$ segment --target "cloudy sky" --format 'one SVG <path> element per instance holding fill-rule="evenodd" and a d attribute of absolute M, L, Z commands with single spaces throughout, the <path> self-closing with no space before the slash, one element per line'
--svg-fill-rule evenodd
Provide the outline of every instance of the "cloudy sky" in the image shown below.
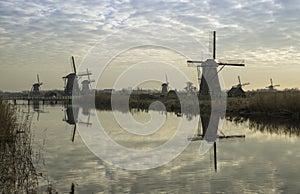
<path fill-rule="evenodd" d="M 38 73 L 44 83 L 43 89 L 63 88 L 63 82 L 61 77 L 71 71 L 70 62 L 70 56 L 74 55 L 78 63 L 82 62 L 90 49 L 110 34 L 130 28 L 137 28 L 141 25 L 163 26 L 159 34 L 168 34 L 168 28 L 180 30 L 200 41 L 208 40 L 209 31 L 217 30 L 217 58 L 244 59 L 246 63 L 246 68 L 227 68 L 221 71 L 227 88 L 237 83 L 237 75 L 241 76 L 243 81 L 252 83 L 245 89 L 262 88 L 268 85 L 271 76 L 276 84 L 281 84 L 280 89 L 295 87 L 300 87 L 300 66 L 299 62 L 300 56 L 300 17 L 299 13 L 300 7 L 299 0 L 223 0 L 217 1 L 207 0 L 203 1 L 189 0 L 126 0 L 122 1 L 104 0 L 97 1 L 85 0 L 71 0 L 67 1 L 51 0 L 0 0 L 0 90 L 8 91 L 29 90 Z M 149 28 L 149 33 L 158 30 Z"/>

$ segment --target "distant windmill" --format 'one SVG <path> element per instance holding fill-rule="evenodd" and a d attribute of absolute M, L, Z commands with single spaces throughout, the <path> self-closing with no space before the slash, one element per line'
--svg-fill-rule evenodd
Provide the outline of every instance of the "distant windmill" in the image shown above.
<path fill-rule="evenodd" d="M 76 67 L 74 58 L 72 55 L 71 60 L 71 64 L 73 68 L 73 73 L 68 74 L 68 75 L 63 77 L 65 85 L 64 92 L 65 95 L 70 96 L 73 94 L 77 95 L 78 93 L 79 95 L 79 89 L 78 80 L 76 72 Z"/>
<path fill-rule="evenodd" d="M 87 79 L 86 79 L 81 82 L 82 86 L 81 90 L 81 94 L 85 95 L 90 94 L 91 90 L 91 83 L 94 82 L 95 82 L 95 80 L 91 80 L 90 78 L 90 74 L 91 76 L 92 74 L 87 68 L 86 72 L 79 74 L 78 73 L 78 77 L 88 76 L 87 77 L 89 78 Z"/>
<path fill-rule="evenodd" d="M 40 88 L 43 83 L 41 82 L 40 81 L 38 73 L 37 76 L 37 82 L 33 84 L 31 91 L 32 95 L 36 95 L 35 96 L 40 94 Z"/>
<path fill-rule="evenodd" d="M 267 89 L 268 87 L 269 91 L 275 91 L 276 90 L 275 87 L 279 87 L 281 85 L 273 85 L 273 81 L 271 77 L 270 82 L 272 84 L 266 87 Z"/>
<path fill-rule="evenodd" d="M 242 88 L 242 87 L 250 84 L 251 83 L 242 83 L 239 75 L 238 77 L 238 82 L 240 82 L 236 85 L 232 86 L 232 87 L 228 92 L 228 97 L 245 97 L 245 93 L 243 89 Z"/>
<path fill-rule="evenodd" d="M 162 86 L 162 90 L 161 93 L 165 95 L 168 93 L 168 86 L 169 84 L 167 74 L 165 74 L 166 82 L 161 85 Z"/>
<path fill-rule="evenodd" d="M 245 66 L 242 60 L 238 60 L 216 61 L 216 31 L 213 31 L 213 57 L 212 59 L 208 59 L 205 61 L 197 61 L 189 60 L 187 61 L 188 65 L 194 64 L 196 66 L 198 75 L 198 79 L 200 83 L 199 92 L 200 95 L 208 95 L 212 92 L 217 93 L 221 92 L 221 88 L 220 83 L 218 77 L 218 73 L 226 66 Z M 208 85 L 207 80 L 204 78 L 210 78 L 210 82 L 211 88 L 208 87 Z M 200 68 L 202 68 L 202 77 L 200 74 Z M 222 66 L 218 71 L 218 66 Z"/>
<path fill-rule="evenodd" d="M 241 81 L 240 76 L 238 76 L 239 85 L 238 83 L 235 87 L 237 87 L 241 88 L 246 85 L 247 85 L 251 84 L 249 82 L 245 83 L 242 84 Z"/>

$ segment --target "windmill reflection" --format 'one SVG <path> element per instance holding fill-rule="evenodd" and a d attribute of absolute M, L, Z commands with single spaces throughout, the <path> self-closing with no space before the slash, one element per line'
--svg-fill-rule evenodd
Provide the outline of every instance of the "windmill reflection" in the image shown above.
<path fill-rule="evenodd" d="M 65 111 L 65 113 L 63 121 L 67 122 L 70 125 L 74 125 L 72 137 L 72 142 L 74 142 L 76 129 L 77 125 L 76 125 L 78 117 L 79 109 L 79 108 L 80 107 L 76 106 L 67 105 L 65 108 L 64 113 Z"/>
<path fill-rule="evenodd" d="M 30 113 L 37 113 L 37 117 L 36 120 L 39 121 L 40 113 L 49 113 L 46 111 L 44 111 L 44 107 L 43 105 L 41 109 L 40 101 L 38 100 L 32 100 L 31 102 L 33 103 L 27 106 L 27 112 L 25 111 L 22 112 L 28 115 L 32 114 Z M 32 111 L 33 108 L 33 112 Z"/>
<path fill-rule="evenodd" d="M 76 131 L 77 125 L 84 125 L 89 126 L 93 124 L 90 121 L 91 112 L 90 114 L 90 108 L 85 106 L 82 107 L 74 105 L 67 105 L 64 111 L 65 113 L 63 121 L 67 122 L 70 125 L 74 125 L 72 136 L 72 142 L 74 142 L 75 138 Z M 84 117 L 84 121 L 83 119 Z"/>
<path fill-rule="evenodd" d="M 241 138 L 245 138 L 245 135 L 225 135 L 219 128 L 220 122 L 222 121 L 222 117 L 220 115 L 216 117 L 207 115 L 202 115 L 200 114 L 196 136 L 188 139 L 191 141 L 202 141 L 202 143 L 200 149 L 200 154 L 203 155 L 207 153 L 211 148 L 213 143 L 214 166 L 214 168 L 217 173 L 217 145 L 216 140 L 218 139 L 213 140 L 212 137 L 213 139 L 214 134 L 220 139 L 226 139 Z M 215 131 L 208 130 L 209 127 L 214 127 Z M 220 134 L 222 135 L 218 135 L 218 132 L 222 133 Z"/>

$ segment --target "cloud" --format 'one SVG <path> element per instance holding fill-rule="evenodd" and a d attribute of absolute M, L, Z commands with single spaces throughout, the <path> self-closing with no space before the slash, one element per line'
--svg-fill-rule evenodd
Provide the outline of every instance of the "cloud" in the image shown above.
<path fill-rule="evenodd" d="M 91 47 L 101 39 L 112 33 L 125 28 L 136 27 L 143 25 L 154 25 L 158 24 L 166 29 L 172 27 L 191 35 L 208 47 L 208 31 L 217 30 L 218 42 L 218 56 L 222 58 L 235 57 L 239 55 L 248 58 L 253 57 L 258 59 L 264 55 L 255 55 L 265 51 L 270 59 L 262 60 L 267 63 L 273 63 L 275 58 L 278 61 L 284 61 L 288 58 L 288 62 L 295 63 L 299 56 L 294 54 L 300 49 L 299 8 L 299 3 L 294 0 L 260 0 L 252 1 L 248 0 L 242 1 L 235 0 L 205 1 L 186 0 L 182 1 L 166 0 L 151 0 L 141 1 L 137 0 L 117 1 L 110 0 L 92 1 L 87 0 L 73 1 L 44 0 L 40 1 L 34 0 L 23 1 L 17 0 L 2 0 L 0 4 L 0 35 L 1 67 L 17 66 L 34 67 L 42 67 L 51 65 L 58 70 L 65 61 L 59 61 L 53 62 L 54 59 L 68 59 L 70 55 L 75 55 L 80 61 Z M 291 53 L 285 53 L 290 48 Z M 288 56 L 292 57 L 296 60 L 291 60 Z M 161 30 L 161 34 L 167 33 Z"/>

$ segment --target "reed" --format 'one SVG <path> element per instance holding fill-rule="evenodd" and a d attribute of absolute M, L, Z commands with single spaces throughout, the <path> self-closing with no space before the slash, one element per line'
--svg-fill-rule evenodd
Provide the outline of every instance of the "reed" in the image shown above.
<path fill-rule="evenodd" d="M 300 119 L 300 91 L 279 91 L 275 92 L 249 92 L 246 98 L 229 98 L 227 106 L 227 114 L 234 114 L 242 116 L 248 115 L 251 116 L 255 116 L 255 115 L 259 116 L 280 117 L 284 117 L 296 119 Z"/>
<path fill-rule="evenodd" d="M 244 117 L 259 117 L 263 116 L 265 117 L 276 118 L 278 117 L 292 119 L 296 120 L 300 120 L 300 91 L 278 91 L 274 92 L 248 92 L 245 98 L 228 98 L 227 101 L 227 111 L 226 109 L 227 116 Z M 149 108 L 150 104 L 156 101 L 162 102 L 165 106 L 167 111 L 177 112 L 181 112 L 182 106 L 183 105 L 185 106 L 185 110 L 189 111 L 190 113 L 194 113 L 195 105 L 197 103 L 191 102 L 188 100 L 183 100 L 184 104 L 179 103 L 181 102 L 177 99 L 168 99 L 164 97 L 155 96 L 143 98 L 143 95 L 131 95 L 128 103 L 123 95 L 117 95 L 118 100 L 116 106 L 120 111 L 124 110 L 128 110 L 128 105 L 130 109 L 135 108 L 145 110 Z M 106 109 L 111 110 L 111 96 L 107 94 L 96 95 L 95 103 L 97 109 Z M 199 107 L 201 111 L 201 114 L 210 114 L 210 102 L 209 98 L 200 98 L 199 103 Z"/>
<path fill-rule="evenodd" d="M 30 126 L 31 122 L 30 118 L 25 116 L 20 112 L 12 106 L 5 102 L 0 99 L 0 167 L 0 193 L 36 193 L 38 184 L 37 174 L 33 165 L 32 158 L 32 151 L 30 130 Z"/>

